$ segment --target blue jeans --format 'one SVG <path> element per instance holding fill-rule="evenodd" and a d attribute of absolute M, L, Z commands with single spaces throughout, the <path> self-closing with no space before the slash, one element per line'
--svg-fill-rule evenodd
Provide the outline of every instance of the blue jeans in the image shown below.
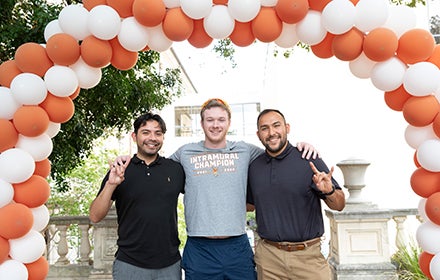
<path fill-rule="evenodd" d="M 182 263 L 182 267 L 185 271 L 185 280 L 252 280 L 256 279 L 256 273 L 252 250 L 249 243 L 248 236 L 245 234 L 240 236 L 223 239 L 212 239 L 201 237 L 188 237 L 183 253 Z"/>
<path fill-rule="evenodd" d="M 113 271 L 112 275 L 114 280 L 182 280 L 182 275 L 180 261 L 179 261 L 172 265 L 164 268 L 158 269 L 147 269 L 135 266 L 121 261 L 116 259 L 113 264 Z"/>

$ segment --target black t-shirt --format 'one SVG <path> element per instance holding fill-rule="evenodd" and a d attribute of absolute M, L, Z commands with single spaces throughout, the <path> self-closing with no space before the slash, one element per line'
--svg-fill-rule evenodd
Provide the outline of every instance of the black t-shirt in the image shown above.
<path fill-rule="evenodd" d="M 173 264 L 180 259 L 177 217 L 177 206 L 179 194 L 184 192 L 185 174 L 180 164 L 169 159 L 158 157 L 152 164 L 148 165 L 134 155 L 125 172 L 125 179 L 115 190 L 112 196 L 116 206 L 118 225 L 118 236 L 116 258 L 120 260 L 142 268 L 156 269 L 165 267 Z M 101 191 L 108 177 L 108 173 L 102 182 Z"/>

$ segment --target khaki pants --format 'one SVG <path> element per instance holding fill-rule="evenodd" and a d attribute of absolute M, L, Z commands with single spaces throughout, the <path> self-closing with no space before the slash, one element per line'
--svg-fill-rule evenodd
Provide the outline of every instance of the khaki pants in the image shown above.
<path fill-rule="evenodd" d="M 266 243 L 262 240 L 259 240 L 255 250 L 255 259 L 257 270 L 258 280 L 291 280 L 295 279 L 308 280 L 327 280 L 331 279 L 331 273 L 328 263 L 321 252 L 321 243 L 317 243 L 303 250 L 289 252 L 277 248 L 272 245 Z"/>

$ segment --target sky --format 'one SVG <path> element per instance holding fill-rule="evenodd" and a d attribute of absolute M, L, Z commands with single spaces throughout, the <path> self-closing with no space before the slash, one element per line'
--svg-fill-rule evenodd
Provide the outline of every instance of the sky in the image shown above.
<path fill-rule="evenodd" d="M 404 120 L 402 112 L 393 111 L 384 103 L 384 93 L 374 87 L 370 79 L 359 79 L 350 72 L 348 63 L 335 58 L 321 59 L 298 47 L 294 49 L 293 54 L 287 59 L 280 55 L 273 57 L 275 44 L 258 43 L 245 48 L 237 47 L 234 57 L 237 67 L 232 69 L 230 62 L 217 56 L 212 50 L 213 44 L 203 49 L 197 49 L 185 42 L 173 43 L 173 48 L 189 74 L 199 93 L 208 97 L 220 97 L 232 103 L 229 99 L 238 100 L 243 96 L 256 95 L 261 102 L 262 109 L 270 107 L 281 109 L 292 129 L 288 139 L 293 143 L 304 141 L 313 144 L 320 152 L 322 157 L 329 167 L 335 166 L 334 176 L 342 186 L 344 184 L 343 175 L 337 164 L 346 159 L 361 159 L 370 163 L 365 175 L 365 187 L 362 191 L 362 197 L 383 208 L 417 208 L 420 199 L 410 188 L 410 177 L 416 168 L 413 161 L 415 150 L 406 143 L 404 133 L 408 123 Z M 415 9 L 419 27 L 428 28 L 426 18 L 428 14 L 426 8 Z M 440 11 L 440 1 L 431 1 L 429 10 Z M 260 144 L 255 135 L 254 142 Z M 278 48 L 280 54 L 285 50 Z"/>

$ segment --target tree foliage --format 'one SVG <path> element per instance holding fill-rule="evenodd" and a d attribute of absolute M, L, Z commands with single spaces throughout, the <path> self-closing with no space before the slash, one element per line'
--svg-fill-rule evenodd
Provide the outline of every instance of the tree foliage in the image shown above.
<path fill-rule="evenodd" d="M 68 173 L 81 163 L 84 158 L 90 154 L 94 140 L 110 131 L 130 129 L 134 116 L 155 109 L 159 110 L 170 103 L 181 94 L 180 69 L 161 69 L 158 64 L 160 56 L 157 52 L 152 51 L 140 52 L 138 62 L 135 67 L 127 71 L 121 71 L 109 66 L 102 70 L 102 79 L 96 87 L 86 90 L 82 89 L 79 96 L 74 100 L 75 108 L 75 113 L 72 119 L 66 123 L 62 124 L 61 130 L 53 140 L 53 151 L 49 158 L 52 164 L 51 176 L 56 183 L 56 189 L 65 191 L 69 188 L 67 178 Z M 44 29 L 49 22 L 57 18 L 63 7 L 68 4 L 75 4 L 70 1 L 60 5 L 49 3 L 45 0 L 2 0 L 2 7 L 0 11 L 0 58 L 1 62 L 9 60 L 14 58 L 15 50 L 21 45 L 28 42 L 44 43 Z"/>

